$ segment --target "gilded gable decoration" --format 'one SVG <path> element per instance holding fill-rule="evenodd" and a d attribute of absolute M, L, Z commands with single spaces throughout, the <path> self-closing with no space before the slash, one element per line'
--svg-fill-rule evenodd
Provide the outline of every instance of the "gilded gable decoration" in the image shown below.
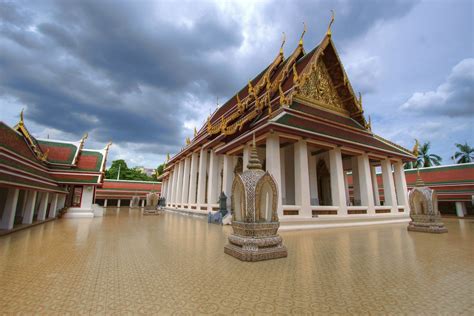
<path fill-rule="evenodd" d="M 327 70 L 322 60 L 320 58 L 316 64 L 315 68 L 309 75 L 299 89 L 299 95 L 304 97 L 304 98 L 316 101 L 317 103 L 335 111 L 344 112 L 346 111 L 334 86 Z"/>

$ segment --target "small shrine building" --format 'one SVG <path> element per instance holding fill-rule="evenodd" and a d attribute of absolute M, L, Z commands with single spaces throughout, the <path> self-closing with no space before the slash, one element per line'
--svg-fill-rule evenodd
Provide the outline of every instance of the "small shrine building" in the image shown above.
<path fill-rule="evenodd" d="M 259 159 L 264 167 L 276 180 L 278 192 L 278 215 L 280 220 L 317 217 L 336 218 L 358 215 L 364 217 L 408 217 L 407 186 L 403 166 L 405 162 L 415 160 L 412 152 L 372 132 L 370 120 L 365 118 L 361 97 L 355 94 L 340 59 L 329 30 L 318 46 L 307 52 L 304 47 L 302 35 L 298 45 L 288 58 L 283 55 L 283 48 L 268 66 L 211 115 L 201 129 L 195 131 L 193 139 L 186 139 L 186 146 L 169 160 L 162 179 L 163 183 L 162 194 L 166 199 L 168 208 L 204 213 L 217 210 L 220 191 L 231 197 L 231 187 L 235 172 L 241 172 L 247 168 L 250 144 L 255 134 Z M 348 173 L 354 177 L 354 198 L 350 199 L 348 179 Z M 377 183 L 376 169 L 381 170 L 383 180 L 381 186 Z M 381 190 L 385 199 L 382 206 L 379 197 Z"/>
<path fill-rule="evenodd" d="M 16 226 L 23 226 L 56 218 L 58 210 L 68 207 L 67 217 L 93 217 L 92 206 L 97 186 L 103 183 L 105 165 L 110 143 L 100 150 L 90 149 L 85 149 L 84 145 L 88 134 L 78 141 L 74 142 L 35 138 L 29 132 L 24 122 L 22 111 L 19 123 L 12 128 L 0 121 L 0 230 L 6 231 L 11 230 Z"/>

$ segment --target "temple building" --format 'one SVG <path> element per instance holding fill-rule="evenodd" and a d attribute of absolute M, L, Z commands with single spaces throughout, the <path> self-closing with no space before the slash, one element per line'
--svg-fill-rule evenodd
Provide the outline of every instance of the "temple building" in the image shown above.
<path fill-rule="evenodd" d="M 103 207 L 113 207 L 130 206 L 133 197 L 138 197 L 139 199 L 140 206 L 145 207 L 146 195 L 151 192 L 157 192 L 159 195 L 161 191 L 161 182 L 151 181 L 121 180 L 105 179 L 100 187 L 97 188 L 94 202 Z"/>
<path fill-rule="evenodd" d="M 231 198 L 231 186 L 235 173 L 246 170 L 249 159 L 249 146 L 255 134 L 259 158 L 264 167 L 276 179 L 278 192 L 278 216 L 281 221 L 314 218 L 361 218 L 369 217 L 392 218 L 408 218 L 407 186 L 403 166 L 405 162 L 415 160 L 412 152 L 373 133 L 370 121 L 365 118 L 361 98 L 353 90 L 331 37 L 330 26 L 321 43 L 308 52 L 304 48 L 302 35 L 298 45 L 288 58 L 284 56 L 282 47 L 273 61 L 244 87 L 212 114 L 200 130 L 196 130 L 193 139 L 186 139 L 186 146 L 169 160 L 163 176 L 162 194 L 166 199 L 168 208 L 204 213 L 218 209 L 218 198 L 221 191 Z M 354 177 L 354 195 L 352 200 L 349 193 L 348 174 Z M 376 181 L 376 170 L 381 170 L 382 184 Z M 385 197 L 381 204 L 380 194 Z"/>
<path fill-rule="evenodd" d="M 77 142 L 73 142 L 36 138 L 32 136 L 25 125 L 22 111 L 19 123 L 12 128 L 0 121 L 0 230 L 7 231 L 47 220 L 56 218 L 60 209 L 68 208 L 65 217 L 93 217 L 93 204 L 96 188 L 103 183 L 105 165 L 110 143 L 100 150 L 90 149 L 85 149 L 84 145 L 87 135 Z"/>

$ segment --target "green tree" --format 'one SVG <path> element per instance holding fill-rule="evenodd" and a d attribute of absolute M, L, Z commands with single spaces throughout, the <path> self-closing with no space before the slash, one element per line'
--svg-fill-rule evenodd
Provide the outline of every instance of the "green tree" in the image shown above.
<path fill-rule="evenodd" d="M 459 150 L 460 151 L 456 151 L 453 157 L 453 160 L 455 160 L 457 164 L 468 163 L 472 162 L 474 159 L 474 148 L 470 147 L 465 141 L 465 144 L 460 144 L 456 143 L 455 145 Z"/>
<path fill-rule="evenodd" d="M 154 180 L 153 178 L 148 176 L 143 172 L 137 168 L 129 168 L 124 160 L 114 160 L 111 166 L 106 172 L 106 179 L 133 180 L 137 180 L 150 181 Z"/>
<path fill-rule="evenodd" d="M 125 161 L 126 160 L 119 159 L 121 160 L 116 160 L 112 162 L 112 164 L 110 168 L 106 170 L 106 178 L 109 179 L 116 179 L 118 178 L 119 170 L 120 172 L 120 179 L 124 179 L 123 176 L 128 169 L 129 171 L 129 169 Z"/>
<path fill-rule="evenodd" d="M 166 163 L 164 163 L 160 165 L 156 168 L 156 177 L 158 177 L 163 174 L 164 170 L 166 166 Z"/>
<path fill-rule="evenodd" d="M 414 166 L 417 167 L 426 167 L 437 166 L 441 164 L 442 158 L 438 155 L 434 154 L 430 154 L 430 146 L 431 146 L 430 142 L 426 142 L 419 147 L 418 153 L 419 153 L 416 161 Z"/>

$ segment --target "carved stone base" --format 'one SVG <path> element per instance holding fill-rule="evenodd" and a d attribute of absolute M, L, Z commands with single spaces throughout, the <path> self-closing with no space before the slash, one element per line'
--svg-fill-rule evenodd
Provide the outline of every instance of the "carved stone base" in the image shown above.
<path fill-rule="evenodd" d="M 444 224 L 441 220 L 441 216 L 439 215 L 415 214 L 411 214 L 411 218 L 412 220 L 409 224 L 407 228 L 410 231 L 426 232 L 433 233 L 447 233 L 448 231 Z"/>
<path fill-rule="evenodd" d="M 143 211 L 143 215 L 159 215 L 163 212 L 155 207 L 147 206 Z"/>
<path fill-rule="evenodd" d="M 414 221 L 410 222 L 407 228 L 408 231 L 426 232 L 429 233 L 447 233 L 448 231 L 447 229 L 442 222 L 431 223 L 427 223 L 421 222 L 423 223 L 417 222 L 412 222 Z"/>
<path fill-rule="evenodd" d="M 253 262 L 258 261 L 274 259 L 286 257 L 288 256 L 286 247 L 282 245 L 266 248 L 246 249 L 237 245 L 231 244 L 227 244 L 224 248 L 224 252 L 240 260 Z"/>

